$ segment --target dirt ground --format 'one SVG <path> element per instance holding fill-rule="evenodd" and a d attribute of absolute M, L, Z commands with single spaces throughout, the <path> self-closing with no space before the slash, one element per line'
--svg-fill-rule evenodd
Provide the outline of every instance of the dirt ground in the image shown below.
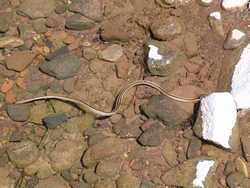
<path fill-rule="evenodd" d="M 119 91 L 130 83 L 137 80 L 146 80 L 153 81 L 172 94 L 182 97 L 199 97 L 223 89 L 217 85 L 229 85 L 228 81 L 221 79 L 227 67 L 227 58 L 246 45 L 250 34 L 250 16 L 247 6 L 231 10 L 223 9 L 220 1 L 215 0 L 209 5 L 202 4 L 203 0 L 122 0 L 0 0 L 0 188 L 42 188 L 46 187 L 61 188 L 189 188 L 195 187 L 216 188 L 250 188 L 250 138 L 249 114 L 247 110 L 238 112 L 240 125 L 239 137 L 240 143 L 234 151 L 225 148 L 199 137 L 193 129 L 199 112 L 199 103 L 185 103 L 172 100 L 149 87 L 140 86 L 128 92 L 122 104 L 120 112 L 111 117 L 97 118 L 94 113 L 87 112 L 73 104 L 58 100 L 41 100 L 25 104 L 14 104 L 18 101 L 35 97 L 49 95 L 63 96 L 80 100 L 99 110 L 107 112 L 111 111 Z M 196 185 L 194 180 L 197 176 L 196 168 L 199 161 L 214 161 L 213 166 L 200 185 Z M 230 31 L 237 29 L 245 34 L 244 40 L 229 40 Z M 157 46 L 160 59 L 155 59 L 150 56 L 151 45 Z M 220 12 L 222 17 L 219 21 L 210 16 L 214 12 Z M 227 46 L 234 45 L 229 50 Z"/>

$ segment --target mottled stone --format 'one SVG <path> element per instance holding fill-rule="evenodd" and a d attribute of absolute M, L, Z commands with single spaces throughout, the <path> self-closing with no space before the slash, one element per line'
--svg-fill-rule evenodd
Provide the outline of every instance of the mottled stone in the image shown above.
<path fill-rule="evenodd" d="M 10 118 L 15 121 L 27 121 L 29 119 L 30 115 L 30 107 L 27 105 L 8 105 L 7 108 L 7 112 Z"/>
<path fill-rule="evenodd" d="M 87 18 L 77 14 L 73 15 L 67 18 L 66 19 L 65 27 L 68 29 L 76 30 L 80 31 L 90 29 L 94 27 L 95 26 L 95 22 Z"/>
<path fill-rule="evenodd" d="M 42 120 L 45 126 L 49 129 L 53 129 L 62 124 L 66 122 L 67 120 L 67 116 L 63 113 L 54 113 L 56 114 L 52 114 L 43 118 Z"/>
<path fill-rule="evenodd" d="M 100 54 L 100 57 L 105 60 L 107 61 L 114 62 L 118 60 L 122 57 L 123 53 L 123 48 L 119 45 L 115 44 L 113 45 L 112 45 L 103 50 Z"/>
<path fill-rule="evenodd" d="M 130 174 L 121 174 L 119 178 L 116 181 L 117 188 L 139 188 L 141 183 L 141 180 L 138 178 Z"/>
<path fill-rule="evenodd" d="M 96 172 L 99 176 L 106 177 L 114 177 L 118 175 L 119 173 L 120 168 L 121 164 L 120 163 L 115 161 L 111 161 L 107 160 L 108 161 L 102 161 L 99 163 L 98 164 L 96 168 Z"/>
<path fill-rule="evenodd" d="M 37 124 L 42 124 L 42 119 L 53 112 L 52 108 L 46 103 L 42 103 L 34 106 L 33 105 L 30 111 L 30 121 Z"/>
<path fill-rule="evenodd" d="M 0 37 L 0 48 L 15 48 L 23 45 L 24 43 L 25 42 L 21 39 L 16 37 L 7 36 L 5 37 Z"/>
<path fill-rule="evenodd" d="M 48 178 L 43 180 L 40 180 L 38 184 L 33 187 L 35 188 L 43 188 L 47 187 L 60 188 L 70 188 L 70 185 L 60 176 L 52 176 Z"/>

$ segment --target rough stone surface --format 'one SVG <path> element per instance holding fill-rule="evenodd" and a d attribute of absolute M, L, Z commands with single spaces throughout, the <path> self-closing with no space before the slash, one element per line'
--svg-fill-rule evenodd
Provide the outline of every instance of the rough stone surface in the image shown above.
<path fill-rule="evenodd" d="M 170 99 L 167 98 L 163 96 L 154 96 L 149 100 L 150 101 L 146 104 L 141 105 L 141 109 L 143 113 L 144 113 L 149 117 L 153 119 L 158 119 L 168 126 L 170 127 L 174 127 L 179 126 L 189 118 L 190 118 L 190 115 L 182 109 L 174 102 Z"/>
<path fill-rule="evenodd" d="M 15 179 L 13 178 L 11 178 L 11 174 L 13 170 L 10 166 L 5 166 L 7 167 L 0 167 L 0 184 L 2 188 L 14 188 L 16 183 Z"/>
<path fill-rule="evenodd" d="M 123 48 L 119 45 L 115 44 L 113 45 L 112 45 L 103 50 L 100 54 L 100 57 L 105 60 L 107 61 L 114 62 L 118 60 L 122 57 L 123 53 Z"/>
<path fill-rule="evenodd" d="M 228 183 L 229 188 L 232 188 L 241 187 L 243 182 L 244 176 L 242 173 L 236 172 L 232 172 L 234 173 L 229 174 L 226 179 L 227 185 Z"/>
<path fill-rule="evenodd" d="M 141 183 L 141 180 L 138 178 L 130 174 L 123 174 L 116 180 L 117 188 L 131 188 L 129 187 L 133 188 L 131 187 L 135 188 L 139 188 Z"/>
<path fill-rule="evenodd" d="M 5 37 L 0 37 L 0 48 L 15 48 L 23 45 L 24 43 L 25 42 L 21 39 L 16 37 L 7 36 Z"/>
<path fill-rule="evenodd" d="M 162 6 L 167 8 L 172 7 L 184 6 L 189 4 L 194 0 L 157 0 L 158 3 Z"/>
<path fill-rule="evenodd" d="M 76 140 L 63 140 L 57 143 L 55 149 L 50 153 L 49 157 L 51 161 L 52 167 L 53 169 L 57 171 L 60 171 L 71 168 L 75 162 L 80 160 L 83 153 L 86 148 L 86 143 L 82 143 Z"/>
<path fill-rule="evenodd" d="M 40 67 L 41 70 L 49 75 L 57 78 L 58 79 L 64 79 L 69 78 L 75 76 L 77 72 L 78 72 L 81 65 L 81 62 L 79 58 L 73 55 L 70 55 L 66 54 L 64 55 L 58 56 L 51 60 L 52 61 L 47 61 L 43 63 Z"/>
<path fill-rule="evenodd" d="M 155 22 L 150 26 L 151 30 L 152 33 L 154 38 L 160 40 L 170 40 L 174 38 L 182 32 L 182 27 L 180 23 L 176 17 L 169 17 L 166 19 L 164 19 L 164 21 Z"/>
<path fill-rule="evenodd" d="M 46 103 L 42 103 L 34 106 L 33 105 L 30 111 L 30 121 L 37 124 L 42 124 L 42 119 L 53 112 L 51 107 L 47 104 Z"/>
<path fill-rule="evenodd" d="M 67 120 L 67 116 L 63 113 L 55 113 L 57 114 L 52 114 L 48 116 L 43 118 L 43 120 L 42 120 L 45 125 L 48 129 L 52 129 L 55 128 L 60 125 L 66 122 Z"/>
<path fill-rule="evenodd" d="M 116 188 L 116 186 L 115 181 L 108 179 L 104 179 L 99 181 L 95 184 L 95 188 L 104 188 L 102 187 L 109 188 Z"/>
<path fill-rule="evenodd" d="M 8 105 L 7 110 L 7 112 L 10 118 L 15 121 L 27 121 L 29 119 L 30 115 L 30 107 L 27 105 Z"/>
<path fill-rule="evenodd" d="M 22 168 L 27 166 L 34 162 L 38 159 L 39 155 L 39 151 L 37 147 L 34 142 L 28 141 L 20 141 L 22 142 L 12 143 L 10 146 L 7 151 L 8 153 L 9 159 L 10 157 L 11 162 L 19 168 Z"/>
<path fill-rule="evenodd" d="M 54 11 L 56 4 L 54 0 L 35 0 L 37 1 L 31 0 L 26 0 L 22 2 L 18 9 L 18 13 L 25 15 L 33 19 L 47 17 Z"/>
<path fill-rule="evenodd" d="M 95 23 L 91 20 L 87 18 L 80 15 L 79 15 L 76 14 L 71 16 L 66 19 L 65 27 L 68 29 L 76 30 L 80 31 L 90 29 L 93 27 L 94 27 Z"/>
<path fill-rule="evenodd" d="M 103 161 L 99 163 L 96 168 L 96 172 L 99 176 L 104 177 L 114 177 L 118 175 L 119 174 L 120 166 L 121 166 L 119 162 L 113 161 Z"/>
<path fill-rule="evenodd" d="M 227 37 L 224 43 L 224 49 L 234 49 L 239 47 L 243 45 L 247 38 L 247 35 L 243 32 L 237 29 L 233 29 L 228 32 Z"/>
<path fill-rule="evenodd" d="M 18 51 L 5 58 L 6 65 L 8 69 L 13 70 L 20 72 L 24 70 L 28 66 L 31 64 L 33 59 L 35 58 L 36 54 L 35 54 L 30 51 Z"/>
<path fill-rule="evenodd" d="M 211 29 L 220 36 L 223 37 L 224 37 L 225 33 L 223 23 L 221 16 L 221 13 L 219 12 L 214 12 L 210 13 L 210 14 L 208 18 Z"/>
<path fill-rule="evenodd" d="M 43 188 L 47 187 L 60 188 L 70 188 L 70 186 L 62 177 L 58 176 L 52 176 L 48 178 L 43 180 L 40 180 L 38 184 L 33 187 L 35 188 Z"/>

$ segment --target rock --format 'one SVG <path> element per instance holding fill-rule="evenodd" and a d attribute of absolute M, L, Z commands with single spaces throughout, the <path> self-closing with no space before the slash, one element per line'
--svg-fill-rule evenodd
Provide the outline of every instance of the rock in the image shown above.
<path fill-rule="evenodd" d="M 103 50 L 100 54 L 100 58 L 102 58 L 102 59 L 107 61 L 114 62 L 118 60 L 122 57 L 123 53 L 123 49 L 120 45 L 114 44 L 110 46 Z"/>
<path fill-rule="evenodd" d="M 32 26 L 32 24 L 26 22 L 20 25 L 18 25 L 18 31 L 21 39 L 26 40 L 33 40 L 32 37 L 33 36 L 35 31 L 34 30 Z"/>
<path fill-rule="evenodd" d="M 16 186 L 16 182 L 14 178 L 11 177 L 11 175 L 13 172 L 13 170 L 11 166 L 7 166 L 5 167 L 0 167 L 0 184 L 2 188 L 14 188 Z"/>
<path fill-rule="evenodd" d="M 69 48 L 67 46 L 63 46 L 61 47 L 57 49 L 56 49 L 50 53 L 48 55 L 47 53 L 46 60 L 51 60 L 58 56 L 59 56 L 69 53 Z"/>
<path fill-rule="evenodd" d="M 8 105 L 7 108 L 7 112 L 10 118 L 15 121 L 21 121 L 19 122 L 27 121 L 29 119 L 30 115 L 30 107 L 28 105 L 22 104 L 20 105 Z"/>
<path fill-rule="evenodd" d="M 229 174 L 226 179 L 227 185 L 230 187 L 228 188 L 233 188 L 242 187 L 242 184 L 244 179 L 244 175 L 242 173 L 236 172 L 232 172 L 234 173 Z"/>
<path fill-rule="evenodd" d="M 65 27 L 68 29 L 76 30 L 80 31 L 90 29 L 94 27 L 95 26 L 95 22 L 90 19 L 87 18 L 77 14 L 76 14 L 74 15 L 73 15 L 67 18 L 66 19 Z"/>
<path fill-rule="evenodd" d="M 81 158 L 83 153 L 86 148 L 86 144 L 84 142 L 80 142 L 76 140 L 62 140 L 57 143 L 55 148 L 49 155 L 49 157 L 51 161 L 52 168 L 57 171 L 60 171 L 65 170 L 71 168 L 76 161 L 80 161 Z"/>
<path fill-rule="evenodd" d="M 43 180 L 40 180 L 38 184 L 33 187 L 35 188 L 43 188 L 47 187 L 60 188 L 70 188 L 69 184 L 60 176 L 52 176 L 48 178 Z"/>
<path fill-rule="evenodd" d="M 49 114 L 53 113 L 53 111 L 51 107 L 47 104 L 46 103 L 42 103 L 34 106 L 33 105 L 30 111 L 30 121 L 36 124 L 42 124 L 42 119 L 48 115 Z"/>
<path fill-rule="evenodd" d="M 106 179 L 98 181 L 95 185 L 95 188 L 104 188 L 102 187 L 109 188 L 116 188 L 116 186 L 115 181 L 109 179 Z"/>
<path fill-rule="evenodd" d="M 140 186 L 140 188 L 155 188 L 156 185 L 153 183 L 149 181 L 143 181 Z"/>
<path fill-rule="evenodd" d="M 60 80 L 69 78 L 75 76 L 79 70 L 81 66 L 81 62 L 79 58 L 73 55 L 66 54 L 64 55 L 58 56 L 51 60 L 52 61 L 47 61 L 40 65 L 40 69 L 44 72 L 51 76 L 52 76 Z"/>
<path fill-rule="evenodd" d="M 29 0 L 24 0 L 19 7 L 17 12 L 22 15 L 24 15 L 29 17 L 32 19 L 42 18 L 47 17 L 54 11 L 56 4 L 54 0 L 35 0 L 37 1 Z"/>
<path fill-rule="evenodd" d="M 62 14 L 66 12 L 67 8 L 67 6 L 65 2 L 63 1 L 58 1 L 56 2 L 55 13 L 60 14 Z"/>
<path fill-rule="evenodd" d="M 70 184 L 71 188 L 92 188 L 91 185 L 88 184 L 84 182 L 74 181 L 72 182 L 70 182 Z"/>
<path fill-rule="evenodd" d="M 112 137 L 108 138 L 106 138 L 102 140 L 102 141 L 95 144 L 90 147 L 89 148 L 85 153 L 82 160 L 84 165 L 87 166 L 92 166 L 96 164 L 100 160 L 108 158 L 112 156 L 117 156 L 124 154 L 126 151 L 126 146 L 124 141 L 120 139 Z M 105 149 L 105 150 L 103 149 L 104 147 Z"/>
<path fill-rule="evenodd" d="M 87 169 L 85 170 L 84 171 L 84 175 L 83 179 L 88 183 L 90 184 L 94 184 L 98 181 L 99 177 L 94 171 L 93 169 Z"/>
<path fill-rule="evenodd" d="M 52 114 L 43 118 L 42 120 L 44 124 L 47 127 L 45 128 L 52 129 L 53 129 L 62 124 L 66 122 L 67 120 L 67 116 L 63 113 L 54 113 L 56 114 Z"/>
<path fill-rule="evenodd" d="M 102 24 L 101 29 L 101 39 L 104 41 L 110 42 L 115 41 L 128 42 L 130 38 L 129 32 L 127 31 L 126 22 L 121 20 L 116 20 L 112 19 L 112 20 L 107 21 Z"/>
<path fill-rule="evenodd" d="M 231 94 L 227 92 L 220 92 L 222 93 L 216 92 L 218 93 L 213 93 L 205 97 L 201 101 L 200 111 L 198 117 L 193 128 L 194 131 L 197 136 L 204 139 L 215 143 L 227 149 L 231 149 L 233 151 L 237 151 L 239 148 L 239 128 L 237 122 L 236 124 L 237 118 L 237 111 L 236 107 L 235 102 Z M 224 116 L 226 118 L 220 118 Z"/>
<path fill-rule="evenodd" d="M 217 187 L 215 183 L 215 171 L 217 167 L 218 163 L 218 162 L 212 159 L 205 157 L 201 157 L 185 161 L 181 164 L 167 171 L 161 178 L 165 184 L 169 186 L 192 187 L 192 188 L 199 187 L 203 187 L 210 188 Z"/>
<path fill-rule="evenodd" d="M 223 0 L 222 3 L 222 8 L 224 8 L 226 10 L 233 10 L 244 9 L 246 6 L 248 2 L 248 0 L 235 1 L 233 0 Z"/>
<path fill-rule="evenodd" d="M 85 47 L 87 48 L 83 48 L 82 54 L 84 58 L 90 61 L 91 60 L 95 59 L 97 57 L 97 53 L 95 49 L 90 47 Z"/>
<path fill-rule="evenodd" d="M 167 163 L 172 167 L 176 166 L 178 164 L 177 155 L 176 151 L 175 150 L 174 144 L 170 143 L 172 142 L 166 141 L 162 147 L 162 154 Z"/>
<path fill-rule="evenodd" d="M 0 13 L 0 33 L 4 33 L 8 31 L 9 30 L 10 22 L 11 24 L 12 15 L 11 13 L 5 12 L 4 13 Z"/>
<path fill-rule="evenodd" d="M 163 122 L 166 126 L 173 127 L 177 127 L 183 124 L 186 120 L 190 118 L 190 114 L 186 112 L 181 108 L 172 100 L 161 95 L 162 96 L 155 96 L 151 97 L 148 103 L 146 104 L 141 105 L 140 108 L 145 115 L 150 118 L 154 119 L 158 119 Z"/>
<path fill-rule="evenodd" d="M 144 146 L 159 146 L 162 142 L 164 139 L 165 131 L 166 131 L 164 127 L 162 126 L 157 122 L 151 127 L 147 129 L 142 133 L 138 139 L 138 142 Z"/>
<path fill-rule="evenodd" d="M 241 139 L 242 146 L 243 148 L 244 156 L 249 163 L 250 160 L 250 148 L 248 147 L 250 143 L 250 139 L 248 135 L 244 135 L 246 136 L 242 136 Z"/>
<path fill-rule="evenodd" d="M 37 55 L 30 51 L 17 51 L 19 52 L 15 52 L 9 56 L 8 55 L 5 59 L 6 65 L 8 69 L 20 72 L 27 68 L 32 62 L 33 60 L 36 56 Z"/>
<path fill-rule="evenodd" d="M 223 20 L 222 22 L 221 13 L 219 12 L 214 12 L 210 13 L 208 18 L 211 29 L 220 36 L 224 37 L 225 33 L 223 25 Z"/>
<path fill-rule="evenodd" d="M 148 45 L 149 50 L 148 54 L 147 63 L 147 67 L 152 76 L 168 76 L 172 75 L 178 71 L 183 65 L 184 61 L 186 61 L 186 57 L 182 54 L 178 52 L 174 51 L 170 49 L 166 46 L 166 43 L 162 42 L 151 41 Z"/>
<path fill-rule="evenodd" d="M 129 123 L 126 122 L 125 119 L 122 119 L 118 122 L 112 127 L 114 132 L 122 138 L 137 138 L 142 132 L 139 126 L 140 126 L 139 121 L 140 120 L 135 120 Z"/>
<path fill-rule="evenodd" d="M 63 87 L 64 91 L 68 93 L 72 93 L 74 91 L 74 87 L 76 80 L 76 78 L 72 77 L 74 78 L 71 78 L 64 80 Z"/>
<path fill-rule="evenodd" d="M 182 30 L 182 26 L 179 20 L 175 17 L 171 16 L 166 19 L 163 20 L 165 21 L 160 20 L 156 22 L 152 23 L 152 24 L 150 27 L 152 33 L 154 38 L 160 40 L 170 40 L 181 34 Z"/>
<path fill-rule="evenodd" d="M 39 151 L 36 145 L 32 142 L 27 140 L 26 142 L 24 139 L 24 141 L 13 143 L 12 142 L 7 150 L 7 152 L 11 162 L 16 166 L 19 168 L 23 168 L 31 164 L 37 160 L 39 156 Z"/>
<path fill-rule="evenodd" d="M 46 26 L 46 19 L 42 18 L 41 19 L 37 19 L 32 22 L 32 25 L 34 29 L 37 33 L 44 33 L 48 31 L 47 27 Z"/>
<path fill-rule="evenodd" d="M 185 32 L 184 41 L 184 42 L 186 53 L 187 56 L 190 57 L 196 56 L 198 53 L 199 48 L 196 35 L 194 33 L 188 32 L 186 34 Z"/>
<path fill-rule="evenodd" d="M 71 11 L 77 13 L 79 13 L 84 16 L 90 19 L 97 21 L 101 21 L 103 17 L 103 8 L 102 1 L 100 0 L 73 0 L 69 7 L 70 12 Z"/>
<path fill-rule="evenodd" d="M 70 117 L 77 116 L 79 113 L 78 109 L 74 106 L 73 105 L 73 104 L 66 103 L 62 101 L 58 100 L 51 100 L 51 103 L 53 108 L 56 113 L 63 113 L 68 117 Z"/>
<path fill-rule="evenodd" d="M 141 183 L 141 180 L 138 178 L 130 174 L 121 174 L 119 178 L 116 181 L 117 188 L 139 188 Z"/>
<path fill-rule="evenodd" d="M 187 155 L 188 159 L 194 158 L 200 156 L 201 152 L 201 146 L 202 144 L 201 140 L 195 137 L 191 139 L 189 144 L 188 149 Z"/>
<path fill-rule="evenodd" d="M 102 177 L 114 177 L 118 175 L 120 170 L 121 164 L 118 162 L 108 160 L 106 161 L 102 161 L 99 163 L 98 164 L 96 168 L 96 174 Z"/>
<path fill-rule="evenodd" d="M 234 49 L 239 47 L 244 44 L 244 41 L 245 43 L 247 36 L 246 38 L 246 34 L 241 31 L 237 29 L 234 29 L 229 31 L 226 39 L 224 43 L 224 49 Z"/>
<path fill-rule="evenodd" d="M 167 8 L 172 7 L 184 6 L 189 4 L 194 0 L 157 0 L 156 2 L 160 4 L 162 6 Z"/>
<path fill-rule="evenodd" d="M 213 2 L 213 0 L 199 0 L 199 3 L 204 6 L 210 6 Z"/>
<path fill-rule="evenodd" d="M 7 36 L 5 37 L 0 37 L 0 49 L 3 48 L 14 48 L 22 46 L 24 43 L 25 42 L 21 39 L 16 37 Z"/>
<path fill-rule="evenodd" d="M 40 179 L 48 178 L 49 177 L 56 173 L 55 172 L 52 168 L 49 160 L 47 156 L 45 155 L 41 155 L 35 162 L 30 165 L 26 167 L 25 167 L 24 171 L 27 175 L 31 176 L 35 175 Z"/>
<path fill-rule="evenodd" d="M 124 79 L 128 78 L 130 70 L 131 70 L 131 65 L 129 63 L 127 58 L 123 56 L 120 60 L 121 61 L 116 62 L 115 67 L 116 65 L 116 73 L 118 78 L 120 78 Z"/>

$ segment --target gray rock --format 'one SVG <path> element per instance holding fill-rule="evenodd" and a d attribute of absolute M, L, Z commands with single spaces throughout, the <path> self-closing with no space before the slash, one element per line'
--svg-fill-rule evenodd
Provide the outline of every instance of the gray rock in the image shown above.
<path fill-rule="evenodd" d="M 116 44 L 112 45 L 103 50 L 100 54 L 100 58 L 102 58 L 102 59 L 107 61 L 114 62 L 118 60 L 122 57 L 123 53 L 123 48 L 119 45 Z"/>
<path fill-rule="evenodd" d="M 164 127 L 157 122 L 149 128 L 144 131 L 140 136 L 138 139 L 138 142 L 144 146 L 159 146 L 162 142 L 164 139 L 165 127 Z"/>
<path fill-rule="evenodd" d="M 11 162 L 16 166 L 19 168 L 23 168 L 29 165 L 37 160 L 39 156 L 39 151 L 36 145 L 32 142 L 27 140 L 28 141 L 23 141 L 15 143 L 12 143 L 9 147 L 7 151 L 9 157 Z"/>
<path fill-rule="evenodd" d="M 69 53 L 69 48 L 66 46 L 62 46 L 64 47 L 61 47 L 50 53 L 46 56 L 47 61 L 48 60 L 51 60 L 56 57 L 62 55 Z"/>
<path fill-rule="evenodd" d="M 185 60 L 186 62 L 186 56 L 181 53 L 173 50 L 169 48 L 165 42 L 151 41 L 148 44 L 149 49 L 148 54 L 147 63 L 147 67 L 150 73 L 155 76 L 169 76 L 175 73 L 182 67 L 183 67 Z"/>
<path fill-rule="evenodd" d="M 116 180 L 117 188 L 139 188 L 141 183 L 141 180 L 138 178 L 130 174 L 121 174 L 119 178 Z"/>
<path fill-rule="evenodd" d="M 35 19 L 40 18 L 47 17 L 54 11 L 56 4 L 54 0 L 24 0 L 19 7 L 17 12 L 22 15 L 24 15 L 30 17 L 31 19 Z"/>
<path fill-rule="evenodd" d="M 0 16 L 0 33 L 4 33 L 8 31 L 9 29 L 9 28 L 11 21 L 12 17 L 11 13 L 5 12 L 7 13 L 1 13 Z"/>
<path fill-rule="evenodd" d="M 200 151 L 202 144 L 201 140 L 195 137 L 193 137 L 190 141 L 188 148 L 187 155 L 187 156 L 190 160 L 190 158 L 198 157 L 200 155 L 201 151 Z"/>
<path fill-rule="evenodd" d="M 154 119 L 158 119 L 164 123 L 166 125 L 170 127 L 177 127 L 183 124 L 186 120 L 190 118 L 189 113 L 188 113 L 179 107 L 181 106 L 178 105 L 172 100 L 161 95 L 162 96 L 155 96 L 151 97 L 148 103 L 146 104 L 141 105 L 140 108 L 144 114 L 150 118 Z"/>
<path fill-rule="evenodd" d="M 43 117 L 43 122 L 45 126 L 49 129 L 53 129 L 62 124 L 66 122 L 67 120 L 67 116 L 63 113 L 54 113 L 56 114 L 52 114 L 44 118 Z"/>
<path fill-rule="evenodd" d="M 175 17 L 171 16 L 166 19 L 163 20 L 165 21 L 160 20 L 156 22 L 152 23 L 152 24 L 150 27 L 152 33 L 154 38 L 160 40 L 170 40 L 174 38 L 180 34 L 181 34 L 182 30 L 182 26 L 179 20 Z"/>
<path fill-rule="evenodd" d="M 76 30 L 80 31 L 90 29 L 94 27 L 95 26 L 95 22 L 90 19 L 85 17 L 78 14 L 74 14 L 76 15 L 73 15 L 67 18 L 66 19 L 65 27 L 68 29 Z"/>
<path fill-rule="evenodd" d="M 44 33 L 48 31 L 48 30 L 45 23 L 46 23 L 46 19 L 42 18 L 41 19 L 37 19 L 32 22 L 32 25 L 34 29 L 37 33 Z"/>
<path fill-rule="evenodd" d="M 244 175 L 242 173 L 236 172 L 232 172 L 234 173 L 229 174 L 226 179 L 227 185 L 230 187 L 228 188 L 233 188 L 242 187 L 242 184 L 244 179 Z"/>
<path fill-rule="evenodd" d="M 7 108 L 7 112 L 10 118 L 15 121 L 27 121 L 29 119 L 30 115 L 30 108 L 29 106 L 24 104 L 25 105 L 21 104 L 23 105 L 8 105 Z"/>
<path fill-rule="evenodd" d="M 73 12 L 79 13 L 84 16 L 88 18 L 92 19 L 96 21 L 98 21 L 102 20 L 103 16 L 103 8 L 102 1 L 100 0 L 73 0 L 69 7 L 69 10 Z"/>
<path fill-rule="evenodd" d="M 51 76 L 55 77 L 60 80 L 63 79 L 69 78 L 75 76 L 77 72 L 78 72 L 81 65 L 81 62 L 79 58 L 73 55 L 66 54 L 64 55 L 58 56 L 51 60 L 52 61 L 47 61 L 43 63 L 40 67 L 41 70 Z"/>

